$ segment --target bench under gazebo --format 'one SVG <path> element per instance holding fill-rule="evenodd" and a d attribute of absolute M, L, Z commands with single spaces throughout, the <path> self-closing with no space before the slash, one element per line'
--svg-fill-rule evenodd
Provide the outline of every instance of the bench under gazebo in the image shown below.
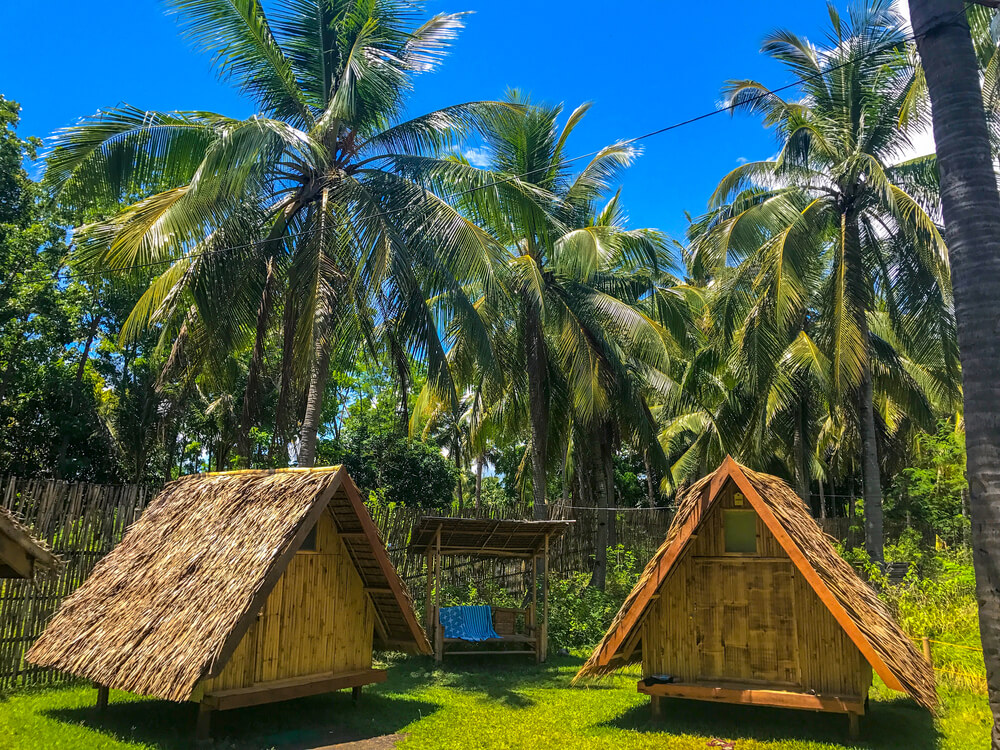
<path fill-rule="evenodd" d="M 436 662 L 442 662 L 445 655 L 523 654 L 535 656 L 537 662 L 545 661 L 547 653 L 549 555 L 552 542 L 568 529 L 572 521 L 535 521 L 438 517 L 422 517 L 413 531 L 409 547 L 411 553 L 425 555 L 427 582 L 425 610 L 427 632 L 433 647 Z M 530 604 L 522 608 L 496 607 L 441 607 L 442 558 L 495 559 L 523 559 L 526 574 L 530 568 L 531 592 Z M 538 600 L 539 574 L 542 592 L 540 610 Z M 480 643 L 488 645 L 486 649 L 477 648 Z"/>

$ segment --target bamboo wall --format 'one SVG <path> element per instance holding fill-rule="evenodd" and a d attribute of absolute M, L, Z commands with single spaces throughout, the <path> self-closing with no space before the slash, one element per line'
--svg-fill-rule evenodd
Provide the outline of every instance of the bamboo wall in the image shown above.
<path fill-rule="evenodd" d="M 734 486 L 730 482 L 662 586 L 642 626 L 643 674 L 672 674 L 681 681 L 714 684 L 737 683 L 845 696 L 866 696 L 872 671 L 858 650 L 796 568 L 761 519 L 757 517 L 757 554 L 735 555 L 725 553 L 722 510 L 736 508 L 749 509 L 748 501 L 737 507 L 734 500 Z"/>
<path fill-rule="evenodd" d="M 348 672 L 371 667 L 375 611 L 369 597 L 329 513 L 324 513 L 317 523 L 315 552 L 306 551 L 297 553 L 267 599 L 260 616 L 247 632 L 220 675 L 201 684 L 205 692 L 250 686 L 261 683 L 327 672 Z"/>
<path fill-rule="evenodd" d="M 204 692 L 251 686 L 272 681 L 323 673 L 354 671 L 371 667 L 375 612 L 368 594 L 329 513 L 324 513 L 317 523 L 316 550 L 297 553 L 269 596 L 260 616 L 248 631 L 219 676 L 201 683 Z"/>

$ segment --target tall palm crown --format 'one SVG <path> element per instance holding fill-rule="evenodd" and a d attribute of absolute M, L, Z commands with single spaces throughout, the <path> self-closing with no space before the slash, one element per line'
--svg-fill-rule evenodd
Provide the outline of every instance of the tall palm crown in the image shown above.
<path fill-rule="evenodd" d="M 819 49 L 789 31 L 776 31 L 765 40 L 763 49 L 803 81 L 799 100 L 784 100 L 753 80 L 730 81 L 725 94 L 736 109 L 759 114 L 777 133 L 782 150 L 774 160 L 744 164 L 723 179 L 712 198 L 712 213 L 696 227 L 692 250 L 698 266 L 712 268 L 735 262 L 759 305 L 739 328 L 745 354 L 753 350 L 748 373 L 766 380 L 762 370 L 774 371 L 799 333 L 806 333 L 814 348 L 799 343 L 800 367 L 811 363 L 816 373 L 824 360 L 831 404 L 854 400 L 861 443 L 871 552 L 881 559 L 881 499 L 876 420 L 888 421 L 888 413 L 875 414 L 875 380 L 889 378 L 879 355 L 897 343 L 900 348 L 923 351 L 918 360 L 953 372 L 956 364 L 947 252 L 938 227 L 909 188 L 926 172 L 923 161 L 899 162 L 911 145 L 910 133 L 924 125 L 927 115 L 912 54 L 900 19 L 886 0 L 853 5 L 845 19 L 830 6 L 831 26 L 825 46 Z M 881 337 L 875 318 L 887 324 Z"/>
<path fill-rule="evenodd" d="M 561 107 L 530 104 L 515 92 L 510 103 L 528 106 L 520 116 L 509 118 L 482 135 L 492 171 L 503 179 L 518 176 L 537 190 L 505 203 L 499 215 L 476 193 L 463 202 L 465 212 L 491 231 L 507 249 L 504 280 L 511 294 L 497 305 L 479 304 L 480 313 L 494 336 L 494 350 L 503 354 L 494 372 L 482 369 L 483 358 L 470 355 L 476 342 L 460 343 L 451 350 L 457 368 L 467 373 L 475 393 L 473 426 L 483 419 L 510 435 L 526 416 L 530 429 L 532 480 L 536 513 L 544 513 L 547 470 L 551 467 L 553 450 L 566 448 L 572 424 L 603 425 L 608 418 L 622 420 L 624 433 L 655 447 L 655 427 L 641 394 L 647 372 L 662 370 L 675 330 L 684 328 L 684 298 L 673 293 L 664 236 L 652 229 L 630 229 L 618 195 L 602 206 L 614 178 L 635 159 L 635 149 L 619 142 L 601 149 L 578 168 L 565 154 L 569 138 L 590 107 L 578 107 L 560 128 Z"/>
<path fill-rule="evenodd" d="M 220 74 L 253 100 L 260 113 L 244 121 L 206 112 L 145 112 L 127 107 L 113 108 L 58 134 L 48 160 L 47 179 L 66 201 L 112 205 L 135 200 L 111 219 L 84 229 L 80 260 L 108 270 L 154 267 L 146 292 L 125 326 L 124 336 L 149 326 L 161 326 L 166 341 L 179 334 L 190 350 L 251 348 L 243 431 L 249 433 L 267 340 L 280 317 L 282 362 L 281 402 L 287 409 L 294 389 L 307 389 L 300 462 L 308 466 L 314 460 L 323 391 L 333 348 L 337 343 L 385 340 L 380 327 L 393 326 L 395 341 L 427 356 L 432 379 L 449 378 L 437 325 L 424 301 L 433 295 L 450 300 L 450 315 L 470 315 L 461 287 L 472 278 L 490 293 L 498 289 L 491 272 L 503 249 L 425 185 L 462 190 L 486 185 L 490 175 L 435 156 L 471 129 L 482 127 L 512 108 L 490 101 L 461 104 L 399 122 L 413 75 L 433 69 L 462 25 L 462 14 L 439 14 L 420 24 L 417 4 L 393 0 L 281 0 L 268 15 L 258 0 L 169 0 L 190 37 L 213 56 Z M 493 191 L 495 195 L 518 189 L 515 181 Z"/>

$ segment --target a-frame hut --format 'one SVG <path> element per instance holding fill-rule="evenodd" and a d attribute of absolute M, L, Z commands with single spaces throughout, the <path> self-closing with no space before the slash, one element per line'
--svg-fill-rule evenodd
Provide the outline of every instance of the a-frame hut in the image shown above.
<path fill-rule="evenodd" d="M 350 688 L 385 680 L 386 672 L 372 668 L 373 646 L 430 654 L 431 649 L 406 591 L 351 478 L 343 468 L 235 472 L 185 476 L 167 485 L 115 548 L 77 591 L 67 598 L 27 656 L 28 662 L 69 672 L 99 684 L 98 705 L 107 703 L 107 687 L 170 700 L 200 702 L 198 736 L 207 736 L 210 712 Z"/>
<path fill-rule="evenodd" d="M 0 578 L 32 579 L 39 572 L 46 573 L 58 570 L 60 566 L 59 560 L 44 543 L 32 536 L 29 530 L 19 522 L 9 510 L 0 507 Z"/>
<path fill-rule="evenodd" d="M 694 484 L 682 497 L 666 540 L 651 560 L 605 636 L 575 679 L 602 676 L 630 663 L 641 662 L 643 677 L 637 688 L 650 696 L 656 714 L 662 696 L 840 712 L 850 715 L 852 733 L 857 733 L 858 717 L 864 713 L 873 669 L 890 688 L 907 693 L 932 711 L 936 701 L 932 668 L 908 639 L 874 591 L 841 559 L 802 501 L 781 479 L 746 469 L 728 457 L 717 471 Z"/>

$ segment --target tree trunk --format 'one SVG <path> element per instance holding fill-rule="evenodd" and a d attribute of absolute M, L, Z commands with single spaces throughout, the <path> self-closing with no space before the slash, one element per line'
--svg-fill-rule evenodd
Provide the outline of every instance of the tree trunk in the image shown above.
<path fill-rule="evenodd" d="M 331 353 L 330 346 L 319 344 L 311 371 L 309 387 L 304 418 L 300 433 L 300 445 L 298 463 L 299 467 L 311 467 L 315 465 L 319 429 L 321 421 L 322 408 L 325 389 L 328 378 Z"/>
<path fill-rule="evenodd" d="M 458 501 L 458 506 L 459 516 L 463 514 L 464 506 L 463 479 L 463 469 L 461 459 L 461 450 L 460 443 L 456 442 L 454 452 L 454 461 L 457 469 L 458 481 L 457 485 Z"/>
<path fill-rule="evenodd" d="M 603 591 L 606 587 L 607 571 L 607 552 L 611 539 L 611 531 L 610 524 L 614 524 L 614 518 L 608 509 L 613 503 L 614 484 L 608 482 L 607 459 L 609 452 L 610 437 L 599 423 L 589 430 L 591 443 L 595 454 L 596 466 L 592 466 L 589 473 L 592 481 L 597 525 L 595 537 L 595 557 L 591 580 L 589 585 Z"/>
<path fill-rule="evenodd" d="M 527 315 L 526 351 L 531 437 L 532 441 L 531 452 L 534 519 L 544 521 L 547 517 L 546 503 L 547 475 L 547 445 L 549 414 L 546 355 L 544 337 L 538 312 L 529 307 Z"/>
<path fill-rule="evenodd" d="M 475 493 L 475 508 L 477 515 L 480 510 L 481 506 L 482 478 L 484 459 L 483 455 L 479 454 L 476 459 Z"/>
<path fill-rule="evenodd" d="M 793 450 L 794 454 L 796 486 L 797 492 L 804 503 L 809 507 L 810 501 L 810 495 L 809 491 L 810 483 L 808 465 L 805 408 L 804 399 L 799 397 L 795 412 L 795 424 L 793 438 Z"/>
<path fill-rule="evenodd" d="M 260 386 L 260 374 L 263 364 L 267 330 L 269 325 L 276 274 L 273 256 L 267 263 L 267 270 L 256 321 L 255 339 L 248 367 L 247 380 L 243 401 L 240 428 L 237 442 L 240 468 L 251 468 L 253 447 L 251 433 L 256 421 L 258 393 Z"/>
<path fill-rule="evenodd" d="M 653 472 L 648 449 L 643 452 L 644 466 L 646 474 L 647 496 L 647 501 L 648 507 L 652 509 L 656 507 L 656 499 L 655 484 L 653 476 Z"/>
<path fill-rule="evenodd" d="M 860 399 L 861 435 L 863 470 L 863 482 L 866 550 L 873 561 L 877 563 L 884 562 L 883 516 L 881 482 L 874 417 L 873 387 L 870 369 L 866 364 L 865 376 L 862 383 Z"/>
<path fill-rule="evenodd" d="M 824 490 L 824 483 L 821 478 L 818 483 L 819 487 L 819 518 L 825 520 L 827 516 L 826 511 L 826 504 Z"/>
<path fill-rule="evenodd" d="M 910 0 L 911 15 L 931 99 L 941 186 L 942 207 L 951 261 L 953 287 L 962 367 L 973 559 L 976 574 L 980 629 L 986 667 L 989 698 L 993 718 L 992 749 L 1000 750 L 1000 379 L 1000 349 L 997 345 L 1000 313 L 995 301 L 1000 284 L 1000 205 L 980 87 L 978 67 L 961 0 Z"/>

